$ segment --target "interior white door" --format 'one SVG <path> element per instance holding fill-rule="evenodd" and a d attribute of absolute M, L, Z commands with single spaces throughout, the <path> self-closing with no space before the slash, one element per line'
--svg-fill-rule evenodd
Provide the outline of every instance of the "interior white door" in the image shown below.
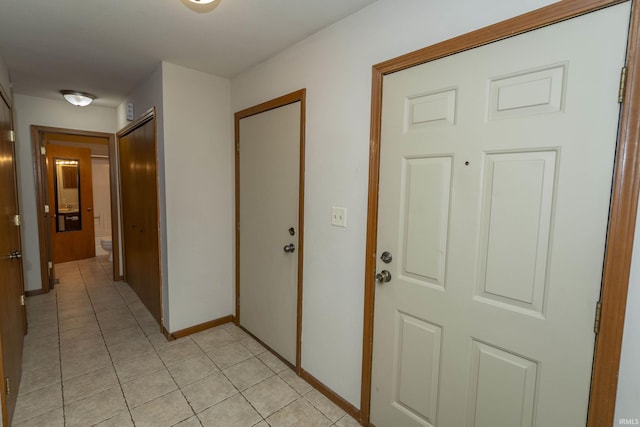
<path fill-rule="evenodd" d="M 371 422 L 379 427 L 424 426 L 457 427 L 584 426 L 586 422 L 594 341 L 594 315 L 600 289 L 619 110 L 617 99 L 620 72 L 624 61 L 630 5 L 626 3 L 386 76 L 383 92 L 377 271 L 388 270 L 392 280 L 376 286 L 373 357 Z M 394 258 L 388 264 L 379 256 L 387 250 Z"/>
<path fill-rule="evenodd" d="M 301 102 L 297 102 L 241 119 L 239 124 L 240 206 L 240 324 L 294 366 L 296 359 L 298 272 L 298 236 L 300 138 Z M 284 248 L 293 244 L 293 252 Z"/>

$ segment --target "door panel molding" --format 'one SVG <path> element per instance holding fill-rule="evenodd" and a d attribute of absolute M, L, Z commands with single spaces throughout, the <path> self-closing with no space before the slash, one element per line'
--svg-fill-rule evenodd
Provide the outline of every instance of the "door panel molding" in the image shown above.
<path fill-rule="evenodd" d="M 601 296 L 602 314 L 599 333 L 596 338 L 588 419 L 588 426 L 609 425 L 613 422 L 627 295 L 640 182 L 640 119 L 640 33 L 640 12 L 635 1 L 632 0 L 632 11 L 627 50 L 627 81 L 621 113 L 614 176 Z M 375 281 L 378 211 L 378 202 L 383 80 L 385 75 L 497 41 L 624 2 L 619 0 L 565 0 L 542 8 L 374 65 L 372 69 L 372 88 L 367 231 L 365 273 L 362 378 L 360 422 L 364 425 L 369 425 L 370 411 Z"/>
<path fill-rule="evenodd" d="M 236 230 L 235 237 L 236 244 L 235 251 L 236 303 L 235 320 L 236 324 L 240 325 L 240 232 L 239 228 L 240 214 L 240 160 L 238 147 L 240 142 L 240 120 L 251 116 L 291 104 L 300 101 L 300 141 L 299 184 L 298 229 L 298 246 L 296 250 L 298 257 L 297 290 L 297 322 L 296 345 L 296 364 L 295 369 L 298 375 L 302 373 L 301 360 L 302 308 L 303 282 L 304 232 L 304 198 L 305 156 L 305 143 L 306 89 L 296 91 L 234 113 L 234 129 L 235 137 L 234 141 L 235 163 L 235 226 Z"/>
<path fill-rule="evenodd" d="M 85 142 L 89 140 L 93 143 L 108 144 L 109 159 L 111 219 L 113 252 L 113 268 L 112 272 L 114 280 L 118 280 L 122 278 L 119 271 L 119 253 L 120 241 L 118 233 L 117 185 L 118 181 L 116 159 L 115 135 L 109 133 L 35 125 L 31 125 L 32 154 L 34 169 L 34 176 L 36 191 L 36 203 L 37 209 L 43 209 L 44 205 L 52 206 L 48 185 L 47 168 L 45 156 L 41 154 L 41 147 L 45 146 L 48 139 L 52 136 L 56 136 L 70 142 Z M 41 289 L 29 291 L 30 296 L 49 292 L 53 284 L 55 269 L 51 268 L 51 274 L 48 274 L 48 262 L 53 260 L 50 230 L 50 214 L 46 214 L 42 211 L 37 212 L 38 234 L 40 253 Z"/>

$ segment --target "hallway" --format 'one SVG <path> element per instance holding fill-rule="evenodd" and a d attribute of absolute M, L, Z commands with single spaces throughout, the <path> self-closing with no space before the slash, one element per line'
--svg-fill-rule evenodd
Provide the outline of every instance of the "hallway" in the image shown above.
<path fill-rule="evenodd" d="M 170 342 L 160 333 L 157 323 L 128 285 L 110 280 L 111 265 L 104 256 L 57 265 L 56 270 L 60 282 L 51 293 L 26 299 L 30 333 L 25 338 L 22 379 L 13 423 L 14 427 L 37 426 L 191 426 L 275 427 L 296 426 L 358 426 L 357 422 L 336 406 L 235 325 L 227 324 Z"/>

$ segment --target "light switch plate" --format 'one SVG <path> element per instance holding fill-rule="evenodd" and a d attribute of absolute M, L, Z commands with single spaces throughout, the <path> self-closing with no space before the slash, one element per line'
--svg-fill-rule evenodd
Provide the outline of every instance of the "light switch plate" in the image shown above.
<path fill-rule="evenodd" d="M 347 227 L 347 209 L 343 207 L 332 207 L 331 225 L 335 226 L 342 227 Z"/>

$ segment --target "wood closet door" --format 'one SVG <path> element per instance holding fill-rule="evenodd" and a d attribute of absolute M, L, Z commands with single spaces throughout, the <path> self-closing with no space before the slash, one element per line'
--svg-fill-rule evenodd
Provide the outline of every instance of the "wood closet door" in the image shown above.
<path fill-rule="evenodd" d="M 126 129 L 119 137 L 120 167 L 125 280 L 135 291 L 158 322 L 162 324 L 161 280 L 160 271 L 157 160 L 157 152 L 155 128 L 155 121 L 153 117 L 140 120 L 138 124 Z"/>

